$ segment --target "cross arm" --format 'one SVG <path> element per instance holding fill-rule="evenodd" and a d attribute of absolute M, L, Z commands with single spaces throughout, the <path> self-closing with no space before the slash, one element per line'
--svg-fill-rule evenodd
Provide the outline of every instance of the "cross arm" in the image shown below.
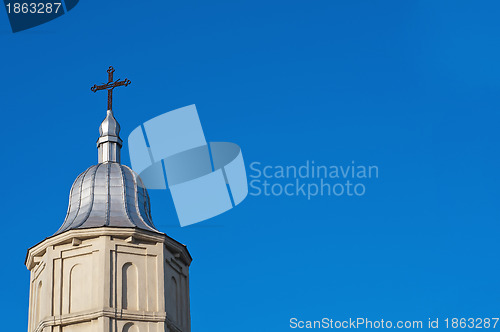
<path fill-rule="evenodd" d="M 130 80 L 126 79 L 121 81 L 119 80 L 118 80 L 114 82 L 109 82 L 105 84 L 99 85 L 93 84 L 95 85 L 91 87 L 91 91 L 95 92 L 101 90 L 111 90 L 119 86 L 128 86 L 131 82 Z"/>

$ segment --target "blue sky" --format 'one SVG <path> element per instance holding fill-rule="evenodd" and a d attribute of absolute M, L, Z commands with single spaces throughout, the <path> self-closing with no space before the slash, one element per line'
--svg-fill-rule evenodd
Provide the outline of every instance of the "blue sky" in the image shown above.
<path fill-rule="evenodd" d="M 3 223 L 2 313 L 9 318 L 9 331 L 27 330 L 29 273 L 23 264 L 27 248 L 55 232 L 64 220 L 70 186 L 78 174 L 97 162 L 96 139 L 106 106 L 106 93 L 92 94 L 89 86 L 106 81 L 106 67 L 114 65 L 116 78 L 130 78 L 132 85 L 116 90 L 113 107 L 125 139 L 137 125 L 169 110 L 196 103 L 207 140 L 235 142 L 241 147 L 247 166 L 255 160 L 267 165 L 301 165 L 309 160 L 328 165 L 366 164 L 379 166 L 379 178 L 367 182 L 367 193 L 361 197 L 248 197 L 241 205 L 222 215 L 192 227 L 180 228 L 168 193 L 151 191 L 153 219 L 158 228 L 188 246 L 194 259 L 191 269 L 191 310 L 193 331 L 289 331 L 289 318 L 307 319 L 363 317 L 388 320 L 422 320 L 451 317 L 497 317 L 500 306 L 499 226 L 500 207 L 498 203 L 500 99 L 500 3 L 493 1 L 209 1 L 160 1 L 148 2 L 84 0 L 65 16 L 30 30 L 12 35 L 6 13 L 0 15 L 1 60 L 0 107 L 4 125 L 1 132 L 3 187 L 2 199 Z M 123 146 L 124 163 L 129 164 L 127 146 Z"/>

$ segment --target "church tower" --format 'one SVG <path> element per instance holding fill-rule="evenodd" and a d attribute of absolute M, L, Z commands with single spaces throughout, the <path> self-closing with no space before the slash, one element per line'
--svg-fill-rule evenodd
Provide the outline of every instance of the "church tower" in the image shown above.
<path fill-rule="evenodd" d="M 28 250 L 25 265 L 31 271 L 28 332 L 190 332 L 189 267 L 192 259 L 186 247 L 156 229 L 151 219 L 149 196 L 139 176 L 130 168 L 120 163 L 120 152 L 122 141 L 119 136 L 120 128 L 111 108 L 111 90 L 125 81 L 112 81 L 113 70 L 110 66 L 110 83 L 97 87 L 108 90 L 108 114 L 99 128 L 100 136 L 97 142 L 98 152 L 98 164 L 90 167 L 76 178 L 71 189 L 66 218 L 57 232 Z"/>

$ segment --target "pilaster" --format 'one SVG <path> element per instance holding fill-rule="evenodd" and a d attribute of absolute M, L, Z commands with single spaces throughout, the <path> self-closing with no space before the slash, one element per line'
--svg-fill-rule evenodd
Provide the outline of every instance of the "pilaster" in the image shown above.
<path fill-rule="evenodd" d="M 175 267 L 178 278 L 178 288 L 174 291 L 180 295 L 177 305 L 182 319 L 169 329 L 178 332 L 190 332 L 188 269 L 191 259 L 185 247 L 164 235 L 136 229 L 103 227 L 92 229 L 81 229 L 68 231 L 47 239 L 30 249 L 27 256 L 26 265 L 31 272 L 30 281 L 30 303 L 28 332 L 147 332 L 166 331 L 171 323 L 177 320 L 168 316 L 165 304 L 175 299 L 168 295 L 169 290 L 165 287 L 174 272 L 170 264 Z"/>

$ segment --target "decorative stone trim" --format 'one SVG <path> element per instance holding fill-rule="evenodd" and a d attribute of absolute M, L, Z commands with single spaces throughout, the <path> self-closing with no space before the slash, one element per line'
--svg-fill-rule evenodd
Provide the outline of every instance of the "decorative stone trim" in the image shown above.
<path fill-rule="evenodd" d="M 42 320 L 34 331 L 34 332 L 43 331 L 44 328 L 48 327 L 89 322 L 90 321 L 95 320 L 101 317 L 105 317 L 113 319 L 132 321 L 155 322 L 165 322 L 169 325 L 175 327 L 176 331 L 181 331 L 175 324 L 167 318 L 166 312 L 153 312 L 139 311 L 135 312 L 122 310 L 118 311 L 111 308 L 104 308 L 104 309 L 72 314 L 68 314 L 60 316 L 53 316 L 47 317 Z"/>
<path fill-rule="evenodd" d="M 133 237 L 138 240 L 147 241 L 155 243 L 160 242 L 164 243 L 167 248 L 173 252 L 179 254 L 179 259 L 189 266 L 192 262 L 192 258 L 187 250 L 186 246 L 178 242 L 164 234 L 159 234 L 134 228 L 98 227 L 100 228 L 78 229 L 70 230 L 65 232 L 48 238 L 29 249 L 26 257 L 25 264 L 29 270 L 36 264 L 38 259 L 45 253 L 47 247 L 67 243 L 72 243 L 73 239 L 76 238 L 80 241 L 90 238 L 93 238 L 105 235 L 123 238 Z"/>

